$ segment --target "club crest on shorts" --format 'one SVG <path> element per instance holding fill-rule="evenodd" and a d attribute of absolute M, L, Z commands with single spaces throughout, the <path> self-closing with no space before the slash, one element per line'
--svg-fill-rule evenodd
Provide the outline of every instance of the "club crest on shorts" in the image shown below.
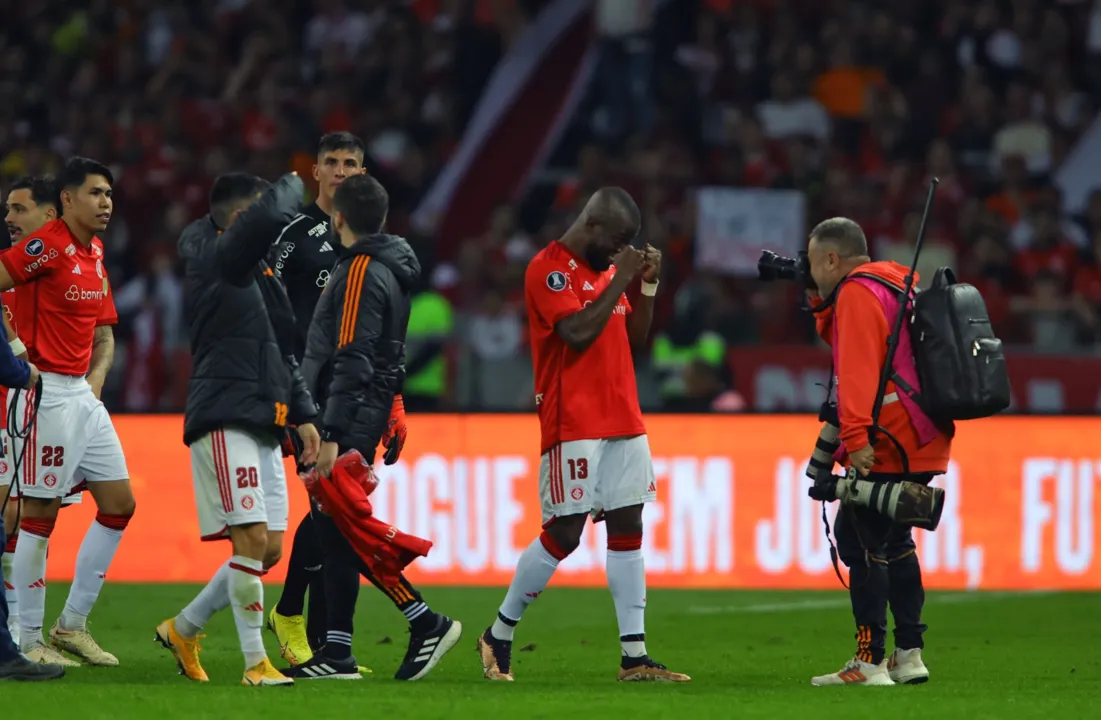
<path fill-rule="evenodd" d="M 24 249 L 27 256 L 36 257 L 42 254 L 45 248 L 43 240 L 39 238 L 33 238 L 27 242 Z"/>
<path fill-rule="evenodd" d="M 43 481 L 46 487 L 52 488 L 56 486 L 58 480 L 57 476 L 53 472 L 49 472 L 44 476 Z"/>
<path fill-rule="evenodd" d="M 254 500 L 250 495 L 246 495 L 241 498 L 241 505 L 243 509 L 247 510 L 251 510 L 254 505 Z"/>
<path fill-rule="evenodd" d="M 564 290 L 567 285 L 567 279 L 564 273 L 556 270 L 549 273 L 546 280 L 547 287 L 551 290 L 557 292 Z"/>
<path fill-rule="evenodd" d="M 580 486 L 576 486 L 571 489 L 570 494 L 575 501 L 579 501 L 583 498 L 584 494 L 584 489 Z"/>

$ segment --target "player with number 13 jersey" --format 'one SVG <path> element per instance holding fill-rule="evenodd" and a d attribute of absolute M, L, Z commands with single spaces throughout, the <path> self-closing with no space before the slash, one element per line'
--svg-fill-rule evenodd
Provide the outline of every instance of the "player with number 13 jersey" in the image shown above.
<path fill-rule="evenodd" d="M 536 403 L 541 429 L 541 454 L 539 480 L 544 532 L 521 554 L 512 583 L 493 623 L 477 641 L 486 679 L 512 681 L 511 650 L 514 630 L 527 606 L 541 594 L 561 561 L 576 549 L 588 519 L 605 522 L 608 537 L 606 571 L 616 610 L 621 646 L 620 681 L 689 681 L 689 676 L 672 671 L 651 659 L 646 650 L 644 623 L 646 595 L 642 546 L 644 505 L 656 498 L 656 481 L 638 398 L 631 348 L 644 342 L 649 332 L 660 267 L 660 252 L 649 246 L 642 251 L 630 245 L 640 230 L 640 213 L 632 197 L 620 188 L 598 189 L 567 233 L 535 256 L 526 270 L 525 287 L 535 378 Z M 626 299 L 625 290 L 641 275 L 641 292 L 635 307 Z"/>

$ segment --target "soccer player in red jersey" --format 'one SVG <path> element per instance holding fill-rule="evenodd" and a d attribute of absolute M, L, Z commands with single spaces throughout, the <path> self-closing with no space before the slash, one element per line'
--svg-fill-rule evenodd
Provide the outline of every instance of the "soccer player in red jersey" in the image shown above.
<path fill-rule="evenodd" d="M 56 181 L 50 176 L 28 177 L 15 181 L 10 188 L 6 203 L 6 224 L 13 247 L 24 240 L 48 222 L 56 220 L 60 213 Z M 2 293 L 3 321 L 14 355 L 27 360 L 27 349 L 18 335 L 19 287 L 14 287 Z M 3 512 L 4 525 L 8 532 L 2 563 L 5 578 L 11 578 L 12 564 L 18 537 L 17 519 L 20 515 L 20 502 L 18 492 L 13 491 Z M 14 464 L 7 432 L 0 432 L 0 441 L 3 447 L 3 456 L 0 460 L 0 497 L 7 493 L 14 474 Z M 18 605 L 13 585 L 6 581 L 9 631 L 18 644 Z M 6 429 L 8 388 L 0 388 L 0 429 Z M 63 505 L 80 504 L 82 494 L 75 492 L 63 499 Z"/>
<path fill-rule="evenodd" d="M 59 216 L 55 187 L 51 178 L 37 178 L 25 177 L 12 184 L 6 202 L 6 225 L 13 246 L 26 238 L 27 234 L 36 230 Z M 3 304 L 3 321 L 14 355 L 26 359 L 26 348 L 17 333 L 18 325 L 14 313 L 17 306 L 16 287 L 0 293 L 0 300 Z M 13 467 L 7 433 L 0 433 L 3 455 L 0 461 L 0 498 L 11 484 Z M 5 508 L 3 518 L 11 540 L 5 553 L 12 553 L 18 529 L 15 525 L 18 512 L 18 494 L 14 492 Z M 0 388 L 0 427 L 6 428 L 8 388 Z M 10 555 L 4 555 L 4 577 L 11 577 Z M 9 587 L 9 610 L 14 600 L 14 592 Z"/>
<path fill-rule="evenodd" d="M 655 476 L 638 399 L 631 347 L 643 344 L 649 331 L 660 268 L 661 253 L 648 245 L 644 251 L 629 246 L 641 228 L 640 212 L 629 194 L 619 188 L 598 189 L 564 237 L 539 252 L 526 269 L 525 286 L 535 377 L 536 402 L 541 426 L 541 458 L 539 484 L 544 532 L 524 550 L 496 620 L 477 641 L 486 679 L 512 681 L 511 651 L 514 629 L 528 605 L 543 591 L 561 561 L 577 548 L 588 517 L 606 522 L 608 541 L 606 572 L 616 611 L 622 652 L 618 680 L 687 682 L 691 679 L 654 661 L 646 654 L 644 620 L 646 593 L 642 549 L 642 506 L 656 497 Z M 643 285 L 638 307 L 632 308 L 624 293 L 641 272 Z"/>
<path fill-rule="evenodd" d="M 42 372 L 37 414 L 34 392 L 18 392 L 15 414 L 31 425 L 27 438 L 13 441 L 13 454 L 24 454 L 20 477 L 23 506 L 12 577 L 20 612 L 20 643 L 23 653 L 37 661 L 71 661 L 45 645 L 42 634 L 44 617 L 46 548 L 63 497 L 73 489 L 78 478 L 86 482 L 99 510 L 78 552 L 74 580 L 62 615 L 49 632 L 50 644 L 95 665 L 116 666 L 119 660 L 101 648 L 87 631 L 86 620 L 104 584 L 104 578 L 136 506 L 121 444 L 99 395 L 114 356 L 112 326 L 118 319 L 103 263 L 103 246 L 94 236 L 105 229 L 112 213 L 112 173 L 100 163 L 83 157 L 68 160 L 58 181 L 63 218 L 46 223 L 18 245 L 0 254 L 0 291 L 23 285 L 17 319 L 30 359 Z"/>

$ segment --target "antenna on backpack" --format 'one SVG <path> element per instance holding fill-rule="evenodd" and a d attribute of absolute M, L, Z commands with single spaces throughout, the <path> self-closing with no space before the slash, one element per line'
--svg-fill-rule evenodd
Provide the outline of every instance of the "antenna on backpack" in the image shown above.
<path fill-rule="evenodd" d="M 886 387 L 892 372 L 893 361 L 896 354 L 908 308 L 911 304 L 910 295 L 914 285 L 916 268 L 922 248 L 939 178 L 932 177 L 918 232 L 911 264 L 905 277 L 902 290 L 898 294 L 899 311 L 887 340 L 887 351 L 881 372 L 871 416 L 872 422 L 869 431 L 869 443 L 874 446 L 877 440 L 877 434 L 882 434 L 890 440 L 899 452 L 904 475 L 910 473 L 908 456 L 898 439 L 879 424 L 879 420 L 886 393 Z"/>

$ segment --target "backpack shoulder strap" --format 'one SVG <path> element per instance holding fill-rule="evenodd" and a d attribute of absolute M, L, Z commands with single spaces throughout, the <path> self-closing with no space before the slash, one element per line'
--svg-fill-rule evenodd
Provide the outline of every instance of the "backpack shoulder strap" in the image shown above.
<path fill-rule="evenodd" d="M 920 394 L 911 384 L 907 382 L 896 372 L 891 368 L 889 377 L 896 387 L 912 399 L 920 406 L 922 402 Z M 870 273 L 854 272 L 848 276 L 846 280 L 858 278 L 875 282 L 897 294 L 901 292 L 903 288 L 879 276 Z M 914 289 L 909 300 L 906 305 L 913 308 L 913 294 L 918 291 Z M 899 312 L 905 312 L 905 307 L 900 303 Z M 907 332 L 904 324 L 902 331 Z"/>

